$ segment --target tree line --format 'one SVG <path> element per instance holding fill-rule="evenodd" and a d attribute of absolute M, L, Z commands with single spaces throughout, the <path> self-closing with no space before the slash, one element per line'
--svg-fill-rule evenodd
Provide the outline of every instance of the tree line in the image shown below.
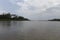
<path fill-rule="evenodd" d="M 21 16 L 17 16 L 16 14 L 4 13 L 0 15 L 0 20 L 17 20 L 19 21 L 30 20 Z"/>

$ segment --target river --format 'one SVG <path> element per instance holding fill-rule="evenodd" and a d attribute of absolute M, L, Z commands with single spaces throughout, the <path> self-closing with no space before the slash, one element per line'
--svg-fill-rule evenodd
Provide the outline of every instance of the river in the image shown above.
<path fill-rule="evenodd" d="M 50 21 L 0 21 L 0 40 L 60 40 L 60 22 Z"/>

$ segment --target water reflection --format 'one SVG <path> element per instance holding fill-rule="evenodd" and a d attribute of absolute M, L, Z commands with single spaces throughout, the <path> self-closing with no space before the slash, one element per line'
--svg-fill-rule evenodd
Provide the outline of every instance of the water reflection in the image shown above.
<path fill-rule="evenodd" d="M 21 35 L 22 37 L 21 30 L 18 29 L 22 26 L 22 22 L 18 22 L 18 23 L 15 21 L 0 21 L 0 40 L 18 40 L 16 39 L 20 40 L 21 38 L 18 36 Z M 19 35 L 17 34 L 20 33 Z"/>
<path fill-rule="evenodd" d="M 23 22 L 24 21 L 0 21 L 0 40 L 60 40 L 60 22 L 51 22 L 45 21 L 47 22 L 43 21 L 29 21 L 31 22 L 27 21 Z"/>
<path fill-rule="evenodd" d="M 4 28 L 5 26 L 8 27 L 11 25 L 11 21 L 0 21 L 0 26 L 1 24 Z"/>

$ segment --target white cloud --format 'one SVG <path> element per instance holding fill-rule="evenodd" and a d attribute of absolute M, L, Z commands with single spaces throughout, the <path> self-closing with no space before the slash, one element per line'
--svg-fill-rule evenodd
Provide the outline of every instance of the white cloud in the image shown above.
<path fill-rule="evenodd" d="M 0 14 L 5 13 L 6 13 L 8 12 L 4 10 L 0 10 Z"/>
<path fill-rule="evenodd" d="M 17 5 L 21 7 L 17 10 L 17 13 L 22 13 L 23 16 L 27 17 L 28 15 L 28 17 L 32 16 L 33 17 L 32 15 L 38 16 L 35 14 L 39 14 L 44 11 L 48 8 L 55 6 L 59 4 L 60 4 L 60 0 L 26 0 L 22 2 L 21 2 L 17 0 L 11 0 L 12 3 Z M 34 10 L 32 10 L 28 7 L 32 7 L 30 6 L 34 7 Z"/>

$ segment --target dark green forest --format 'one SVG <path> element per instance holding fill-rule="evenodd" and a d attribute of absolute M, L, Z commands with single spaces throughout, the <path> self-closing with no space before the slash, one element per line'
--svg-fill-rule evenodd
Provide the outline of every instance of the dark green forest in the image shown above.
<path fill-rule="evenodd" d="M 6 13 L 2 13 L 0 16 L 0 21 L 28 21 L 30 20 L 21 16 L 17 16 L 16 14 Z"/>

